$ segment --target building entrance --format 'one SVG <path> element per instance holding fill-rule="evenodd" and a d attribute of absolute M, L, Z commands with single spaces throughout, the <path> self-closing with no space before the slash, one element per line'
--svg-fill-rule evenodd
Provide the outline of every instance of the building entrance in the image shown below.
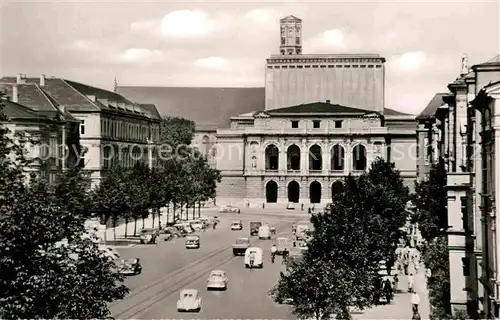
<path fill-rule="evenodd" d="M 296 181 L 291 181 L 288 185 L 288 201 L 290 202 L 297 203 L 299 202 L 300 192 L 300 186 L 298 182 Z"/>

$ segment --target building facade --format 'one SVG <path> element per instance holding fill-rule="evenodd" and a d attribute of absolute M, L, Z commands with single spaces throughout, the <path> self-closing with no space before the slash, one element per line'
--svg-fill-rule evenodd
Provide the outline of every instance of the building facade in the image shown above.
<path fill-rule="evenodd" d="M 17 139 L 19 134 L 23 136 L 25 140 L 26 156 L 31 162 L 29 166 L 25 168 L 27 172 L 37 172 L 48 178 L 48 182 L 53 182 L 57 174 L 69 168 L 79 165 L 79 156 L 81 152 L 79 145 L 79 121 L 46 97 L 37 85 L 27 84 L 13 85 L 0 83 L 0 92 L 2 93 L 3 113 L 7 120 L 1 123 L 10 130 L 12 138 Z"/>
<path fill-rule="evenodd" d="M 302 20 L 290 15 L 280 21 L 281 36 L 280 55 L 271 55 L 266 64 L 265 110 L 256 110 L 231 118 L 230 129 L 217 129 L 217 168 L 222 172 L 222 181 L 217 188 L 217 202 L 263 206 L 282 205 L 289 202 L 312 204 L 329 203 L 342 178 L 349 174 L 359 174 L 368 170 L 372 161 L 379 156 L 395 162 L 410 189 L 416 176 L 415 117 L 384 108 L 384 65 L 385 59 L 376 54 L 326 55 L 312 55 L 302 54 L 301 36 Z"/>
<path fill-rule="evenodd" d="M 462 59 L 462 74 L 454 81 L 448 85 L 449 93 L 438 93 L 419 117 L 419 126 L 418 143 L 420 147 L 418 176 L 423 179 L 428 171 L 428 166 L 421 166 L 422 163 L 430 165 L 441 157 L 445 162 L 447 173 L 448 205 L 448 240 L 450 264 L 451 302 L 453 310 L 467 310 L 471 316 L 483 315 L 489 319 L 499 319 L 499 290 L 500 278 L 498 270 L 498 259 L 499 255 L 496 232 L 498 226 L 495 211 L 496 188 L 495 171 L 496 160 L 500 156 L 495 147 L 495 108 L 498 104 L 500 88 L 500 55 L 487 62 L 475 65 L 469 70 L 466 55 Z M 428 154 L 435 155 L 429 158 Z"/>
<path fill-rule="evenodd" d="M 108 168 L 115 163 L 125 167 L 131 167 L 138 161 L 144 161 L 152 165 L 154 161 L 155 147 L 159 140 L 159 126 L 161 118 L 155 106 L 150 104 L 141 104 L 133 102 L 114 92 L 59 78 L 49 77 L 29 78 L 25 76 L 19 75 L 15 77 L 5 77 L 0 79 L 0 83 L 9 90 L 22 87 L 36 87 L 40 93 L 59 108 L 71 114 L 79 123 L 80 143 L 84 151 L 80 155 L 80 162 L 84 165 L 85 169 L 90 171 L 93 182 L 97 183 Z M 30 96 L 25 96 L 26 104 L 30 103 Z M 22 93 L 18 93 L 21 100 Z"/>

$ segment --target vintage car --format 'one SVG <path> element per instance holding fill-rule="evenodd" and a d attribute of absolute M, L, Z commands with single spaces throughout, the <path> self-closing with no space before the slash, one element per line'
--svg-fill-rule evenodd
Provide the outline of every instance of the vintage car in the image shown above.
<path fill-rule="evenodd" d="M 177 308 L 178 312 L 187 312 L 191 311 L 198 312 L 201 310 L 201 298 L 199 295 L 198 290 L 194 289 L 183 289 L 180 293 L 180 298 L 177 303 Z"/>
<path fill-rule="evenodd" d="M 207 290 L 211 290 L 215 289 L 218 290 L 226 290 L 227 288 L 228 279 L 226 274 L 225 271 L 219 270 L 212 270 L 207 280 Z"/>
<path fill-rule="evenodd" d="M 249 238 L 248 238 L 245 237 L 236 239 L 236 243 L 232 245 L 233 255 L 236 255 L 234 256 L 245 254 L 245 252 L 250 246 L 250 242 Z"/>
<path fill-rule="evenodd" d="M 291 202 L 290 201 L 287 205 L 286 209 L 290 210 L 294 210 L 295 208 L 295 203 Z"/>
<path fill-rule="evenodd" d="M 157 241 L 159 234 L 158 230 L 153 228 L 145 228 L 140 231 L 140 243 L 143 244 L 153 244 Z"/>
<path fill-rule="evenodd" d="M 240 213 L 240 208 L 238 206 L 230 205 L 232 204 L 228 204 L 226 205 L 222 205 L 220 208 L 219 212 L 224 213 Z"/>
<path fill-rule="evenodd" d="M 262 225 L 262 222 L 250 222 L 250 235 L 253 236 L 258 235 L 259 233 L 259 229 Z"/>
<path fill-rule="evenodd" d="M 244 262 L 246 268 L 255 268 L 253 267 L 263 268 L 263 251 L 261 248 L 257 247 L 249 247 L 245 252 Z M 254 258 L 253 265 L 251 265 L 250 260 L 252 254 Z"/>
<path fill-rule="evenodd" d="M 167 241 L 172 239 L 184 237 L 186 234 L 186 233 L 174 227 L 167 227 L 163 229 L 164 237 L 164 241 Z"/>
<path fill-rule="evenodd" d="M 190 234 L 194 232 L 194 230 L 189 222 L 179 222 L 175 224 L 174 223 L 174 228 L 175 226 L 178 230 L 187 234 Z"/>
<path fill-rule="evenodd" d="M 243 230 L 243 224 L 241 220 L 233 220 L 231 224 L 231 225 L 230 229 L 233 230 Z"/>
<path fill-rule="evenodd" d="M 276 254 L 281 255 L 285 250 L 285 249 L 289 250 L 292 246 L 292 240 L 288 238 L 284 237 L 278 237 L 276 240 L 277 245 L 277 249 Z"/>
<path fill-rule="evenodd" d="M 190 222 L 190 226 L 196 231 L 199 231 L 205 228 L 205 227 L 204 223 L 200 220 L 194 220 Z"/>
<path fill-rule="evenodd" d="M 191 249 L 196 249 L 200 248 L 200 237 L 197 235 L 190 235 L 186 237 L 186 241 L 185 244 L 186 248 Z"/>
<path fill-rule="evenodd" d="M 142 271 L 142 267 L 140 263 L 140 259 L 138 258 L 133 258 L 129 259 L 119 259 L 115 260 L 116 265 L 117 263 L 118 272 L 124 275 L 136 275 L 141 273 Z"/>

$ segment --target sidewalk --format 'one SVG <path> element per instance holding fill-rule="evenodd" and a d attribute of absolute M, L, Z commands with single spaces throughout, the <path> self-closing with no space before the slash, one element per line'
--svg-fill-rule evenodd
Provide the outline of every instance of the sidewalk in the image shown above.
<path fill-rule="evenodd" d="M 400 275 L 398 288 L 400 291 L 394 295 L 394 300 L 388 305 L 379 305 L 365 311 L 353 313 L 353 319 L 412 319 L 412 314 L 411 293 L 407 292 L 408 277 L 405 275 Z M 430 307 L 428 293 L 425 278 L 425 268 L 421 267 L 419 271 L 415 276 L 415 284 L 414 282 L 415 291 L 419 294 L 420 298 L 419 312 L 422 320 L 430 318 Z"/>

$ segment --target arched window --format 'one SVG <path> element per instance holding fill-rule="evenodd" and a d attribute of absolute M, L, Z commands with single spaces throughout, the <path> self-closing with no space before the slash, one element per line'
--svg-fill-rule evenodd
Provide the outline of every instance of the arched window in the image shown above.
<path fill-rule="evenodd" d="M 340 145 L 337 144 L 332 147 L 331 154 L 331 170 L 338 171 L 343 171 L 344 169 L 344 165 L 345 153 L 344 148 Z"/>
<path fill-rule="evenodd" d="M 298 182 L 293 180 L 294 181 L 290 181 L 288 185 L 288 201 L 290 202 L 297 203 L 299 202 L 300 194 L 300 186 Z"/>
<path fill-rule="evenodd" d="M 272 144 L 268 146 L 267 146 L 265 150 L 266 165 L 265 168 L 267 170 L 278 170 L 279 166 L 279 151 L 277 147 L 273 144 Z"/>
<path fill-rule="evenodd" d="M 343 190 L 344 186 L 342 181 L 338 180 L 334 182 L 333 183 L 331 187 L 332 199 L 334 199 L 336 195 L 337 195 L 343 192 Z"/>
<path fill-rule="evenodd" d="M 309 170 L 322 170 L 322 151 L 321 147 L 315 144 L 316 145 L 311 146 L 309 150 Z"/>
<path fill-rule="evenodd" d="M 287 150 L 287 170 L 300 170 L 300 166 L 301 158 L 300 149 L 297 145 L 293 144 L 293 145 L 289 146 Z"/>
<path fill-rule="evenodd" d="M 353 157 L 353 169 L 356 170 L 366 170 L 367 164 L 366 153 L 366 149 L 363 145 L 358 145 L 354 146 L 352 155 Z"/>

